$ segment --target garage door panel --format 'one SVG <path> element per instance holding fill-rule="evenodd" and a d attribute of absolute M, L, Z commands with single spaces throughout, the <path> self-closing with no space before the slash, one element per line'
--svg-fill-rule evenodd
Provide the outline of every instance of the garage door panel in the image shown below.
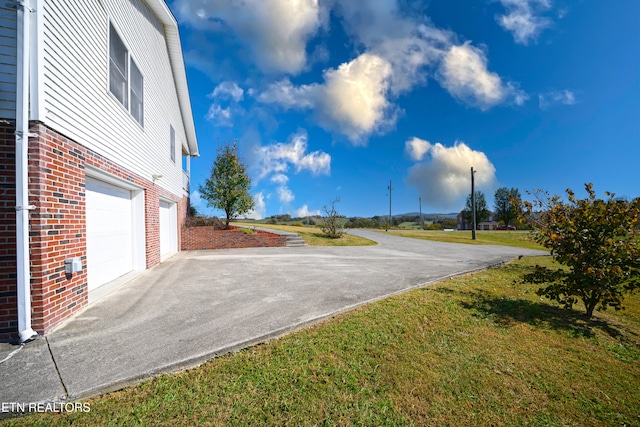
<path fill-rule="evenodd" d="M 87 229 L 87 248 L 88 282 L 89 290 L 94 289 L 127 273 L 133 269 L 133 208 L 131 191 L 99 180 L 88 178 L 86 189 Z"/>
<path fill-rule="evenodd" d="M 161 200 L 159 208 L 160 232 L 160 249 L 161 257 L 165 257 L 169 256 L 177 251 L 177 221 L 175 209 L 175 204 L 174 204 Z"/>

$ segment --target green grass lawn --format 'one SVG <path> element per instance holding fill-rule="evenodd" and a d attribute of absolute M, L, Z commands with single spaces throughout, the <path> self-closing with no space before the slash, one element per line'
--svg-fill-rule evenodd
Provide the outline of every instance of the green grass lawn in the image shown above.
<path fill-rule="evenodd" d="M 127 425 L 168 425 L 415 426 L 628 426 L 640 424 L 640 294 L 626 299 L 626 311 L 597 313 L 593 320 L 586 320 L 579 310 L 567 311 L 536 296 L 534 285 L 519 283 L 519 278 L 537 263 L 552 265 L 549 257 L 524 258 L 500 268 L 458 278 L 375 302 L 273 341 L 209 361 L 202 366 L 178 374 L 162 376 L 130 388 L 91 400 L 91 413 L 34 415 L 7 421 L 2 425 Z"/>
<path fill-rule="evenodd" d="M 250 227 L 256 226 L 260 228 L 279 230 L 296 233 L 300 235 L 307 245 L 312 246 L 363 246 L 376 245 L 377 243 L 371 240 L 349 234 L 345 234 L 339 238 L 333 239 L 325 236 L 320 228 L 312 227 L 306 227 L 272 224 L 260 224 L 242 223 L 241 222 L 232 224 L 235 225 Z"/>
<path fill-rule="evenodd" d="M 480 230 L 476 232 L 476 240 L 472 240 L 472 236 L 471 231 L 447 231 L 417 230 L 405 231 L 393 229 L 388 231 L 388 233 L 405 237 L 446 242 L 485 245 L 492 245 L 513 246 L 534 249 L 545 249 L 529 238 L 529 231 L 484 231 Z M 380 230 L 374 230 L 376 231 L 385 232 Z"/>

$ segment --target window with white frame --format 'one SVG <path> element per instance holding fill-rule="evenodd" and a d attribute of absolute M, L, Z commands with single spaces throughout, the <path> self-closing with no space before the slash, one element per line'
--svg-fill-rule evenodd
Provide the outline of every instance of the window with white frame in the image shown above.
<path fill-rule="evenodd" d="M 130 61 L 131 66 L 130 69 L 131 82 L 130 87 L 130 111 L 133 117 L 142 125 L 144 125 L 143 120 L 143 77 L 140 71 L 134 61 Z"/>
<path fill-rule="evenodd" d="M 176 159 L 176 155 L 175 136 L 175 131 L 172 125 L 170 125 L 170 157 L 172 162 L 175 163 Z"/>
<path fill-rule="evenodd" d="M 131 114 L 138 123 L 143 126 L 143 113 L 144 109 L 143 92 L 143 76 L 138 67 L 131 57 L 125 45 L 112 24 L 110 26 L 109 49 L 110 68 L 109 66 L 109 85 L 110 91 L 116 98 Z"/>

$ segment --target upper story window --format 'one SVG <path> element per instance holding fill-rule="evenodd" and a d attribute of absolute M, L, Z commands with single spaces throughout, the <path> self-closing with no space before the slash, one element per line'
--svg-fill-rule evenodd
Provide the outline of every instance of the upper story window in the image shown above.
<path fill-rule="evenodd" d="M 130 74 L 131 78 L 130 91 L 130 111 L 133 117 L 142 125 L 144 125 L 143 120 L 143 77 L 140 71 L 134 62 L 131 60 Z"/>
<path fill-rule="evenodd" d="M 175 132 L 174 128 L 170 124 L 170 157 L 172 162 L 175 163 L 176 159 L 176 155 L 175 136 Z"/>
<path fill-rule="evenodd" d="M 144 125 L 143 120 L 143 76 L 139 69 L 133 60 L 113 25 L 110 25 L 109 52 L 110 61 L 109 78 L 109 85 L 110 91 L 141 125 Z"/>

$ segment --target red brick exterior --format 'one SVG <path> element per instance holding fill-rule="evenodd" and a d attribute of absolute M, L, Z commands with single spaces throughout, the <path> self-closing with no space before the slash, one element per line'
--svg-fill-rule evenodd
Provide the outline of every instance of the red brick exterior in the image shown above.
<path fill-rule="evenodd" d="M 2 120 L 0 124 L 0 342 L 13 338 L 17 332 L 17 300 L 16 277 L 16 214 L 15 207 L 16 203 L 15 172 L 15 126 L 13 122 L 9 122 Z"/>
<path fill-rule="evenodd" d="M 210 226 L 194 226 L 192 227 L 183 227 L 181 232 L 182 240 L 182 250 L 226 249 L 235 248 L 264 247 L 282 247 L 286 246 L 286 237 L 279 235 L 259 230 L 254 231 L 254 234 L 247 234 L 241 229 L 233 228 L 229 230 L 216 230 Z"/>
<path fill-rule="evenodd" d="M 42 124 L 34 124 L 29 131 L 37 135 L 29 139 L 29 203 L 37 207 L 30 213 L 29 230 L 31 257 L 31 268 L 32 328 L 40 333 L 47 333 L 58 323 L 84 307 L 88 302 L 86 247 L 86 212 L 85 197 L 86 175 L 85 166 L 91 166 L 143 188 L 145 197 L 146 263 L 147 268 L 160 263 L 160 243 L 159 198 L 163 197 L 178 203 L 178 234 L 184 223 L 188 198 L 175 195 L 159 187 L 152 182 L 123 168 Z M 15 205 L 15 147 L 14 124 L 0 124 L 0 342 L 17 338 L 17 331 Z M 84 270 L 67 276 L 64 271 L 64 259 L 81 256 Z"/>

